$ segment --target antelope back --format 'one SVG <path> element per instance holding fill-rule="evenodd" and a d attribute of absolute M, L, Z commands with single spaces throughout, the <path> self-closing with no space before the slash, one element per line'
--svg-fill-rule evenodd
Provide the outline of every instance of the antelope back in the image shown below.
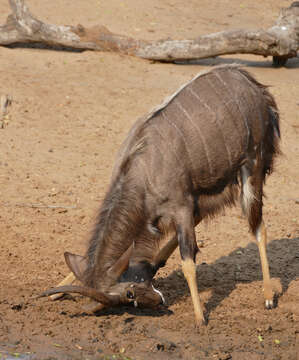
<path fill-rule="evenodd" d="M 207 72 L 202 73 L 181 88 L 147 117 L 138 121 L 132 129 L 122 147 L 118 157 L 114 171 L 114 177 L 118 174 L 123 164 L 127 163 L 129 159 L 137 159 L 131 168 L 133 178 L 144 171 L 148 187 L 157 188 L 157 193 L 161 193 L 163 185 L 170 187 L 177 178 L 182 179 L 181 186 L 185 186 L 191 180 L 193 189 L 208 191 L 214 187 L 223 184 L 222 188 L 235 177 L 241 163 L 253 149 L 261 144 L 266 125 L 269 120 L 267 102 L 265 96 L 265 87 L 256 82 L 245 70 L 230 65 L 217 67 Z M 155 176 L 159 168 L 159 177 Z M 138 151 L 134 149 L 143 149 Z"/>

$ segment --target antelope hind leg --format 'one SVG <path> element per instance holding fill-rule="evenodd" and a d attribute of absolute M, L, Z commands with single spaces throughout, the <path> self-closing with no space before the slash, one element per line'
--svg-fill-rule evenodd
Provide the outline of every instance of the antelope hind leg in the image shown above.
<path fill-rule="evenodd" d="M 262 166 L 260 156 L 258 156 L 256 165 L 252 167 L 244 165 L 241 169 L 241 179 L 242 183 L 241 202 L 243 211 L 247 217 L 252 234 L 254 235 L 258 246 L 262 269 L 265 305 L 268 310 L 274 307 L 274 301 L 273 303 L 274 293 L 272 283 L 270 278 L 270 274 L 266 250 L 267 242 L 267 234 L 265 225 L 263 221 L 262 210 L 263 204 L 262 200 L 263 192 L 263 181 Z"/>
<path fill-rule="evenodd" d="M 264 292 L 265 306 L 268 310 L 274 307 L 274 301 L 273 303 L 274 293 L 271 282 L 270 275 L 268 261 L 266 252 L 267 238 L 266 228 L 263 221 L 262 221 L 256 232 L 256 238 L 258 246 L 260 256 L 263 278 L 263 284 Z"/>

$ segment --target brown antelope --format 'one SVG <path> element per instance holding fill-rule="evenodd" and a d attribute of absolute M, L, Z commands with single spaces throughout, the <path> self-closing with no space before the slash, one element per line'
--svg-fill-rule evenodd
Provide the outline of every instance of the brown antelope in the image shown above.
<path fill-rule="evenodd" d="M 76 292 L 94 299 L 93 311 L 105 307 L 133 302 L 137 306 L 155 306 L 163 301 L 163 295 L 152 286 L 152 279 L 159 267 L 163 266 L 178 244 L 182 261 L 182 269 L 190 289 L 197 325 L 205 321 L 204 314 L 197 287 L 195 258 L 198 250 L 194 229 L 203 219 L 214 216 L 218 211 L 235 203 L 239 193 L 243 211 L 247 218 L 251 232 L 256 238 L 259 250 L 263 275 L 265 307 L 273 308 L 273 295 L 266 252 L 267 237 L 262 215 L 263 185 L 266 175 L 272 172 L 274 158 L 279 152 L 279 115 L 275 101 L 265 86 L 256 81 L 246 70 L 234 65 L 216 67 L 200 74 L 183 86 L 147 116 L 137 121 L 129 133 L 118 154 L 109 189 L 101 207 L 98 219 L 85 256 L 65 253 L 66 261 L 73 274 L 82 282 L 82 286 L 68 285 L 48 290 L 42 295 Z M 162 242 L 167 236 L 171 239 L 162 246 Z M 69 276 L 65 283 L 72 282 Z"/>

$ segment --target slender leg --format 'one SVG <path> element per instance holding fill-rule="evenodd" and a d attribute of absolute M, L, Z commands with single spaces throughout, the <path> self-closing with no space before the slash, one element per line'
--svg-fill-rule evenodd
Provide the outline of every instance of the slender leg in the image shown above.
<path fill-rule="evenodd" d="M 204 316 L 203 307 L 199 296 L 196 275 L 196 267 L 194 262 L 192 259 L 188 258 L 189 259 L 182 260 L 182 269 L 190 290 L 192 300 L 194 308 L 195 320 L 197 328 L 198 327 L 206 323 Z"/>
<path fill-rule="evenodd" d="M 270 276 L 268 261 L 266 252 L 267 238 L 266 228 L 263 221 L 262 221 L 256 233 L 256 238 L 259 250 L 259 251 L 261 262 L 263 277 L 264 296 L 265 300 L 265 305 L 267 309 L 269 309 L 273 308 L 274 304 L 273 303 L 273 291 Z"/>
<path fill-rule="evenodd" d="M 158 268 L 164 266 L 168 259 L 172 254 L 174 252 L 178 245 L 178 239 L 177 235 L 174 235 L 163 247 L 160 251 L 155 257 L 153 265 Z M 200 221 L 200 217 L 196 218 L 196 216 L 194 220 L 195 224 L 193 225 L 197 226 Z"/>
<path fill-rule="evenodd" d="M 262 209 L 263 205 L 262 201 L 263 191 L 263 182 L 262 169 L 260 163 L 260 159 L 258 159 L 257 164 L 251 168 L 245 166 L 241 169 L 242 179 L 242 195 L 241 193 L 242 208 L 248 219 L 250 229 L 255 237 L 257 242 L 261 263 L 263 278 L 265 305 L 267 309 L 273 308 L 273 299 L 274 293 L 272 287 L 266 250 L 267 240 L 266 228 L 262 218 Z"/>
<path fill-rule="evenodd" d="M 190 209 L 186 209 L 183 211 L 177 213 L 177 233 L 180 250 L 182 261 L 182 269 L 190 290 L 192 300 L 194 308 L 195 320 L 197 328 L 205 322 L 203 307 L 200 300 L 197 283 L 195 257 L 198 250 L 195 236 L 193 215 L 192 212 L 188 211 Z"/>
<path fill-rule="evenodd" d="M 56 286 L 58 287 L 66 285 L 68 285 L 72 284 L 75 280 L 76 279 L 74 274 L 71 272 Z M 62 293 L 58 293 L 60 294 L 54 294 L 50 296 L 51 300 L 56 300 L 63 296 L 64 294 Z"/>

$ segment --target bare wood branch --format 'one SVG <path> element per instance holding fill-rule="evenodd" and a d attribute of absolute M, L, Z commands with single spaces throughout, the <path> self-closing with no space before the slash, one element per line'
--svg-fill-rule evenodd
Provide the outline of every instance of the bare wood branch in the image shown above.
<path fill-rule="evenodd" d="M 299 50 L 299 2 L 294 2 L 290 7 L 282 9 L 276 23 L 269 30 L 247 30 L 243 29 L 226 31 L 205 35 L 189 40 L 169 40 L 151 41 L 138 40 L 125 36 L 112 33 L 105 26 L 95 26 L 87 29 L 81 25 L 73 26 L 58 26 L 44 23 L 33 17 L 23 0 L 9 0 L 12 12 L 4 26 L 0 26 L 0 45 L 8 45 L 18 43 L 41 43 L 51 46 L 59 46 L 77 49 L 89 49 L 101 51 L 114 51 L 147 59 L 163 61 L 190 60 L 199 59 L 226 54 L 247 53 L 265 56 L 273 56 L 276 64 L 281 66 L 288 58 L 296 57 Z"/>

